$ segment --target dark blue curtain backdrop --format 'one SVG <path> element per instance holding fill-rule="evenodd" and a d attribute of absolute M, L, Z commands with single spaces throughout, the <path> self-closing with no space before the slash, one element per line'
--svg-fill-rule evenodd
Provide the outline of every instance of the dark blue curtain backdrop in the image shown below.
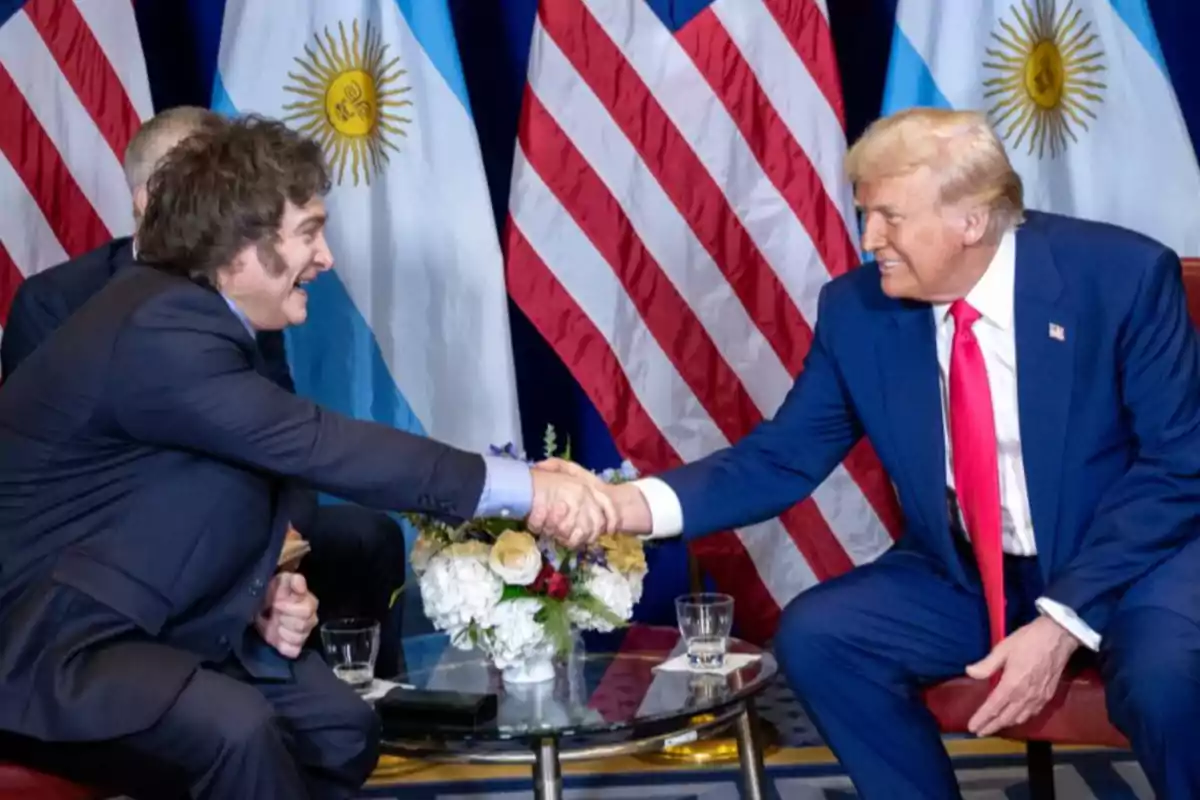
<path fill-rule="evenodd" d="M 518 116 L 537 0 L 450 0 L 452 13 L 498 223 L 504 220 Z M 188 0 L 181 2 L 134 0 L 156 109 L 182 104 L 207 105 L 218 49 L 224 0 Z M 535 447 L 547 423 L 553 423 L 571 437 L 577 457 L 592 468 L 614 466 L 619 460 L 607 431 L 585 395 L 536 332 L 514 307 L 513 334 L 525 441 Z M 827 0 L 842 77 L 849 138 L 854 140 L 880 109 L 896 0 Z M 1200 0 L 1148 0 L 1162 48 L 1194 142 L 1200 143 L 1200 59 L 1195 50 L 1200 30 Z M 647 0 L 667 22 L 688 18 L 707 0 Z"/>

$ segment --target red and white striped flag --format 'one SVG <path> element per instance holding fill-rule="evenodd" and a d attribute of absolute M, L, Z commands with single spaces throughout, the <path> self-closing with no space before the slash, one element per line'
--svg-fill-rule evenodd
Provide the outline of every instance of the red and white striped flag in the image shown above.
<path fill-rule="evenodd" d="M 846 147 L 841 91 L 824 0 L 715 0 L 681 25 L 668 26 L 645 0 L 542 0 L 533 40 L 509 209 L 507 272 L 510 294 L 576 376 L 602 414 L 620 451 L 647 473 L 701 457 L 738 439 L 778 410 L 810 347 L 820 287 L 859 263 L 852 194 L 840 167 Z M 804 589 L 878 556 L 899 532 L 900 520 L 892 489 L 869 445 L 863 443 L 808 500 L 773 521 L 699 539 L 692 551 L 719 586 L 737 596 L 740 631 L 760 641 L 774 634 L 782 605 Z"/>
<path fill-rule="evenodd" d="M 153 113 L 145 64 L 131 1 L 127 0 L 31 0 L 0 4 L 0 106 L 4 109 L 0 130 L 0 332 L 6 322 L 14 293 L 24 277 L 83 253 L 132 230 L 131 198 L 121 166 L 124 149 L 142 122 Z"/>

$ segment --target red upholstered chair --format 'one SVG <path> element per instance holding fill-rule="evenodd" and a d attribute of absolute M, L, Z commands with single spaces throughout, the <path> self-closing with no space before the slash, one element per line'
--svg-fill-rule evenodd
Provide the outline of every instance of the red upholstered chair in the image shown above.
<path fill-rule="evenodd" d="M 0 761 L 0 800 L 103 800 L 109 794 L 84 787 L 58 777 L 39 772 L 35 770 L 17 765 Z"/>
<path fill-rule="evenodd" d="M 1194 324 L 1200 327 L 1200 258 L 1183 259 L 1183 277 L 1188 303 L 1188 308 Z"/>
<path fill-rule="evenodd" d="M 1088 668 L 1064 678 L 1054 697 L 1038 715 L 1021 725 L 1001 731 L 999 737 L 1026 742 L 1031 800 L 1053 800 L 1055 793 L 1053 778 L 1053 744 L 1064 744 L 1129 748 L 1128 740 L 1108 721 L 1103 686 L 1099 675 L 1094 669 Z M 967 723 L 986 697 L 990 688 L 987 682 L 964 677 L 944 682 L 925 691 L 925 701 L 937 720 L 942 731 L 949 733 L 967 733 Z"/>

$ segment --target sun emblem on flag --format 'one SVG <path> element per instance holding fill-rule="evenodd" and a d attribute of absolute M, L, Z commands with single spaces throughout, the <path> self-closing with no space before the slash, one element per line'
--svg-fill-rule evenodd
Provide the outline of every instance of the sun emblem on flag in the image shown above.
<path fill-rule="evenodd" d="M 1011 6 L 1009 18 L 1000 20 L 999 28 L 990 35 L 996 46 L 986 49 L 988 58 L 982 66 L 993 75 L 984 81 L 985 96 L 992 104 L 987 113 L 999 134 L 1015 148 L 1025 145 L 1041 159 L 1048 151 L 1052 158 L 1066 150 L 1069 141 L 1078 142 L 1077 133 L 1088 129 L 1088 121 L 1097 119 L 1095 110 L 1103 101 L 1102 93 L 1106 86 L 1101 79 L 1105 66 L 1098 36 L 1073 0 L 1068 0 L 1059 15 L 1055 0 L 1025 0 Z"/>
<path fill-rule="evenodd" d="M 401 110 L 413 105 L 404 96 L 412 89 L 402 83 L 407 71 L 398 67 L 399 56 L 387 61 L 388 47 L 368 22 L 361 41 L 358 20 L 352 22 L 352 38 L 348 40 L 344 24 L 339 22 L 337 39 L 326 26 L 324 34 L 314 33 L 314 46 L 305 46 L 305 57 L 294 59 L 304 72 L 288 72 L 291 82 L 284 90 L 300 96 L 300 100 L 285 105 L 285 122 L 298 123 L 300 132 L 314 137 L 324 148 L 338 184 L 343 183 L 348 165 L 355 186 L 362 180 L 369 184 L 372 176 L 382 171 L 389 159 L 389 150 L 400 152 L 393 139 L 407 136 L 404 127 L 412 122 Z"/>

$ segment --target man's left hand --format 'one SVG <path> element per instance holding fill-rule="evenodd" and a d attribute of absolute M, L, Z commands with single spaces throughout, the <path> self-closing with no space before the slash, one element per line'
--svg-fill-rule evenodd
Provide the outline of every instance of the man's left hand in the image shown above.
<path fill-rule="evenodd" d="M 288 658 L 298 657 L 306 640 L 317 623 L 318 599 L 309 591 L 304 576 L 295 573 L 283 572 L 275 575 L 268 587 L 263 609 L 256 618 L 255 626 L 262 638 L 282 655 Z"/>
<path fill-rule="evenodd" d="M 1003 640 L 982 660 L 967 667 L 967 674 L 974 679 L 988 679 L 999 671 L 1003 674 L 986 699 L 968 723 L 968 730 L 978 736 L 989 736 L 1004 728 L 1023 723 L 1039 712 L 1053 696 L 1070 657 L 1081 643 L 1064 628 L 1048 617 L 1039 617 Z"/>

